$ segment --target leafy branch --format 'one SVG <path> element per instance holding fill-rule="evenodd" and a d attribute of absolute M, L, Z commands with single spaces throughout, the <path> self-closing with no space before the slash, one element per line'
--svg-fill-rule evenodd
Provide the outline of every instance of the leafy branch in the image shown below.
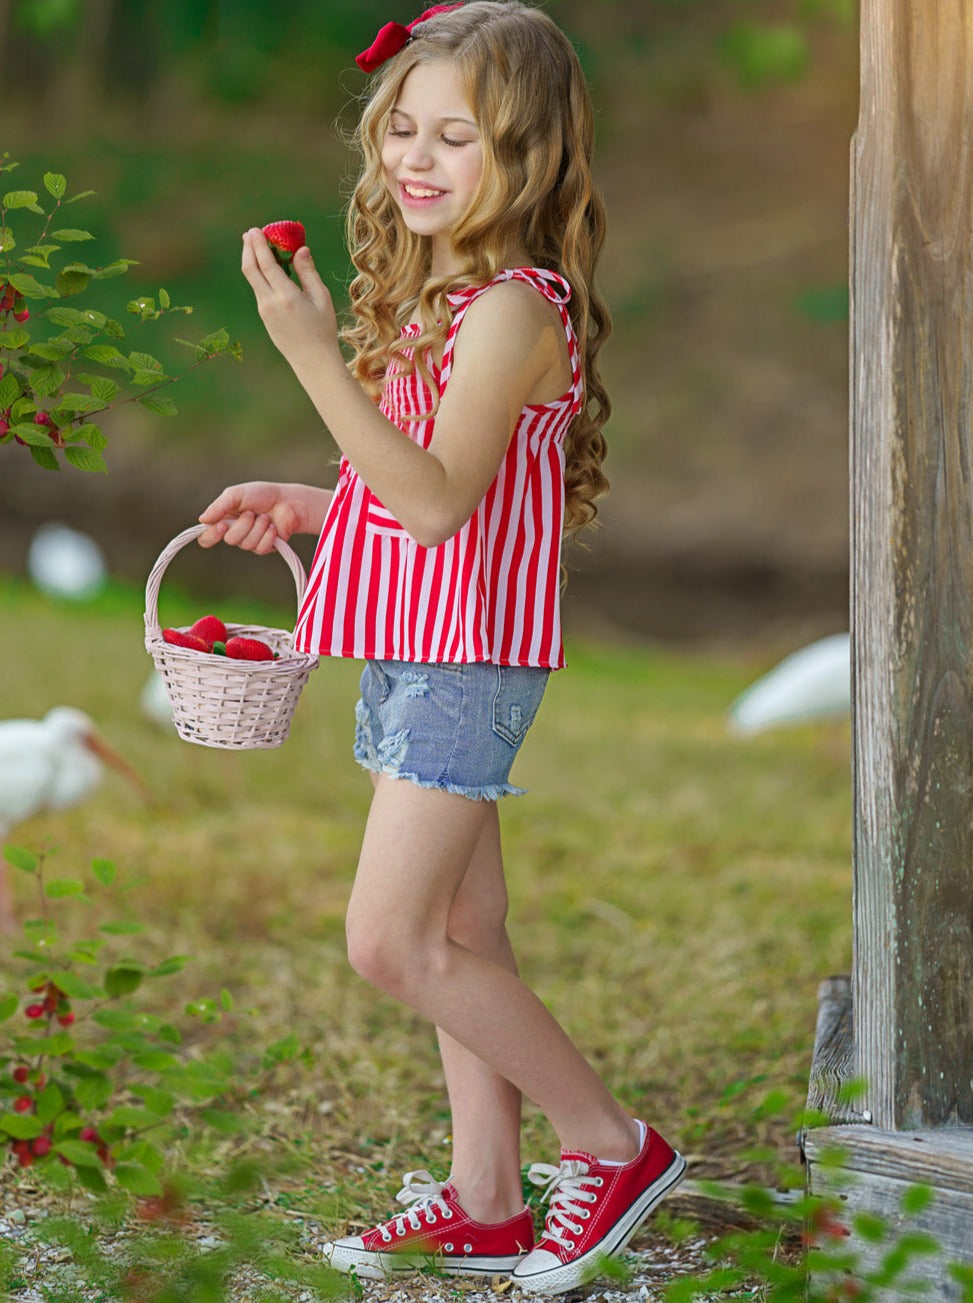
<path fill-rule="evenodd" d="M 62 246 L 82 243 L 95 238 L 86 229 L 53 225 L 62 208 L 91 196 L 92 190 L 68 196 L 65 176 L 47 171 L 42 179 L 45 193 L 53 203 L 45 209 L 36 190 L 12 189 L 0 194 L 0 444 L 26 446 L 37 465 L 49 470 L 60 470 L 60 457 L 81 471 L 106 471 L 103 451 L 108 441 L 95 418 L 123 404 L 135 402 L 158 415 L 176 415 L 177 407 L 168 395 L 159 392 L 214 358 L 227 353 L 240 360 L 241 348 L 222 328 L 196 342 L 176 341 L 195 351 L 195 362 L 179 375 L 167 375 L 161 362 L 150 353 L 122 348 L 127 333 L 120 322 L 100 311 L 64 305 L 37 308 L 48 301 L 75 298 L 85 292 L 92 282 L 124 276 L 136 262 L 125 257 L 97 267 L 69 256 Z M 174 305 L 168 292 L 161 287 L 156 297 L 142 296 L 128 302 L 126 310 L 144 324 L 175 313 L 192 314 L 192 307 Z M 19 253 L 11 213 L 36 215 L 45 219 L 38 234 Z M 27 323 L 35 320 L 34 311 L 54 330 L 38 340 Z M 0 156 L 0 182 L 19 165 L 5 153 Z"/>

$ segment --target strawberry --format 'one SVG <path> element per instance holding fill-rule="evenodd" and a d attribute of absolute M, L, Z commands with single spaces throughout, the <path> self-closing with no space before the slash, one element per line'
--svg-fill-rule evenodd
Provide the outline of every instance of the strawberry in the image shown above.
<path fill-rule="evenodd" d="M 277 254 L 291 256 L 306 243 L 306 233 L 303 224 L 298 221 L 285 221 L 273 222 L 263 227 L 263 234 L 272 248 Z"/>
<path fill-rule="evenodd" d="M 306 242 L 306 235 L 304 225 L 297 221 L 277 221 L 269 224 L 263 228 L 263 233 L 269 244 L 277 261 L 293 279 L 297 280 L 292 264 L 293 256 Z"/>
<path fill-rule="evenodd" d="M 210 644 L 210 650 L 217 641 L 226 642 L 227 632 L 225 624 L 216 616 L 211 614 L 200 618 L 192 625 L 188 632 Z"/>
<path fill-rule="evenodd" d="M 162 631 L 165 642 L 175 646 L 210 653 L 212 644 L 194 634 L 170 628 Z"/>
<path fill-rule="evenodd" d="M 252 661 L 263 661 L 275 659 L 275 653 L 267 644 L 258 639 L 236 636 L 226 640 L 226 654 L 228 658 Z"/>

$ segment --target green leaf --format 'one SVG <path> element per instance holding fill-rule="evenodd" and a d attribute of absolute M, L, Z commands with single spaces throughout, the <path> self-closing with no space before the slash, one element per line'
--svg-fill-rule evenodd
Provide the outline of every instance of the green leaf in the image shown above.
<path fill-rule="evenodd" d="M 109 997 L 116 998 L 133 993 L 141 985 L 143 974 L 142 969 L 123 964 L 119 964 L 109 969 L 105 975 L 105 989 Z"/>
<path fill-rule="evenodd" d="M 0 226 L 0 252 L 9 252 L 16 248 L 16 241 L 12 231 L 7 226 Z"/>
<path fill-rule="evenodd" d="M 154 393 L 148 393 L 139 397 L 137 401 L 148 410 L 161 415 L 175 415 L 179 412 L 172 398 Z"/>
<path fill-rule="evenodd" d="M 120 386 L 114 381 L 107 377 L 92 376 L 90 380 L 91 393 L 102 405 L 107 405 L 113 402 L 120 392 Z"/>
<path fill-rule="evenodd" d="M 101 1167 L 101 1162 L 91 1142 L 68 1139 L 57 1141 L 54 1147 L 55 1152 L 62 1155 L 78 1167 Z"/>
<path fill-rule="evenodd" d="M 20 293 L 28 298 L 57 297 L 57 291 L 50 286 L 46 286 L 37 281 L 35 277 L 28 273 L 13 273 L 8 278 L 8 282 Z"/>
<path fill-rule="evenodd" d="M 162 1121 L 162 1117 L 147 1109 L 126 1105 L 115 1108 L 105 1120 L 106 1124 L 124 1130 L 134 1130 L 156 1126 Z"/>
<path fill-rule="evenodd" d="M 109 935 L 136 935 L 144 932 L 144 926 L 138 922 L 130 921 L 114 921 L 99 926 L 99 931 L 103 932 Z"/>
<path fill-rule="evenodd" d="M 63 327 L 67 327 L 79 325 L 88 325 L 100 330 L 105 326 L 106 320 L 104 314 L 91 310 L 82 310 L 60 306 L 56 306 L 46 310 L 44 315 L 52 322 Z"/>
<path fill-rule="evenodd" d="M 79 242 L 93 239 L 95 237 L 89 232 L 84 230 L 69 228 L 64 228 L 51 233 L 51 238 L 63 243 L 74 242 Z"/>
<path fill-rule="evenodd" d="M 50 195 L 57 200 L 63 199 L 66 192 L 66 178 L 61 174 L 50 172 L 44 174 L 43 180 L 45 187 Z"/>
<path fill-rule="evenodd" d="M 0 998 L 0 1023 L 7 1020 L 19 1009 L 19 998 L 12 993 Z"/>
<path fill-rule="evenodd" d="M 230 336 L 224 327 L 204 337 L 199 343 L 199 348 L 209 356 L 219 355 L 230 347 Z"/>
<path fill-rule="evenodd" d="M 53 1122 L 65 1108 L 65 1099 L 59 1087 L 53 1082 L 49 1082 L 37 1097 L 36 1106 L 36 1117 L 45 1124 Z"/>
<path fill-rule="evenodd" d="M 190 956 L 172 956 L 161 962 L 148 972 L 148 976 L 155 977 L 159 977 L 172 975 L 181 972 L 190 959 Z"/>
<path fill-rule="evenodd" d="M 37 397 L 50 397 L 57 393 L 65 381 L 66 375 L 63 369 L 54 364 L 50 363 L 42 366 L 33 368 L 29 381 L 30 385 Z"/>
<path fill-rule="evenodd" d="M 37 212 L 44 212 L 37 205 L 38 193 L 28 190 L 6 192 L 2 200 L 2 206 L 8 209 L 14 209 L 27 208 Z"/>
<path fill-rule="evenodd" d="M 74 1088 L 78 1103 L 86 1109 L 98 1110 L 104 1107 L 112 1096 L 114 1088 L 111 1080 L 106 1074 L 97 1074 L 81 1079 Z"/>
<path fill-rule="evenodd" d="M 60 425 L 66 419 L 81 414 L 103 410 L 103 404 L 94 395 L 77 392 L 68 392 L 59 396 L 56 407 L 52 413 Z"/>
<path fill-rule="evenodd" d="M 225 1012 L 234 1010 L 234 1000 L 231 992 L 224 988 L 220 993 L 220 1003 Z"/>
<path fill-rule="evenodd" d="M 77 267 L 66 267 L 58 274 L 56 285 L 58 295 L 66 297 L 80 293 L 86 289 L 92 278 L 92 273 L 87 270 L 83 270 Z"/>
<path fill-rule="evenodd" d="M 96 1166 L 77 1166 L 75 1175 L 79 1183 L 91 1192 L 97 1194 L 103 1194 L 107 1192 L 108 1186 L 102 1171 L 99 1159 Z"/>
<path fill-rule="evenodd" d="M 146 1167 L 140 1164 L 132 1163 L 118 1163 L 114 1169 L 114 1177 L 118 1184 L 124 1189 L 134 1194 L 144 1196 L 158 1195 L 162 1193 L 162 1186 L 156 1175 Z"/>
<path fill-rule="evenodd" d="M 37 856 L 24 848 L 7 844 L 4 848 L 4 857 L 8 863 L 22 871 L 33 874 L 37 872 L 39 861 Z"/>
<path fill-rule="evenodd" d="M 74 973 L 65 971 L 51 973 L 51 980 L 71 999 L 88 999 L 95 998 L 101 993 L 96 988 Z"/>
<path fill-rule="evenodd" d="M 30 358 L 36 357 L 46 361 L 61 361 L 73 352 L 73 346 L 71 341 L 62 339 L 32 344 L 29 355 Z M 29 360 L 26 365 L 30 365 Z"/>
<path fill-rule="evenodd" d="M 901 1200 L 902 1211 L 908 1216 L 914 1216 L 926 1210 L 932 1204 L 934 1197 L 933 1191 L 928 1185 L 920 1184 L 915 1184 L 908 1187 L 903 1194 Z"/>
<path fill-rule="evenodd" d="M 0 1131 L 15 1139 L 33 1139 L 42 1134 L 44 1126 L 36 1117 L 24 1114 L 10 1113 L 0 1114 Z"/>
<path fill-rule="evenodd" d="M 154 1048 L 142 1051 L 132 1056 L 132 1061 L 135 1066 L 147 1071 L 156 1071 L 160 1072 L 181 1066 L 179 1059 L 170 1052 Z"/>
<path fill-rule="evenodd" d="M 160 307 L 165 310 L 169 309 L 171 305 L 171 299 L 169 293 L 164 288 L 160 288 L 158 294 L 158 299 Z"/>
<path fill-rule="evenodd" d="M 153 356 L 143 352 L 134 351 L 129 354 L 129 360 L 134 368 L 141 372 L 155 372 L 157 379 L 163 375 L 163 367 L 161 362 Z"/>
<path fill-rule="evenodd" d="M 91 869 L 94 876 L 104 887 L 110 887 L 114 882 L 116 875 L 116 868 L 113 862 L 105 858 L 97 857 L 92 861 Z"/>
<path fill-rule="evenodd" d="M 31 337 L 28 331 L 20 326 L 4 331 L 0 331 L 0 347 L 11 350 L 19 349 L 30 342 Z"/>
<path fill-rule="evenodd" d="M 68 198 L 64 203 L 73 203 L 91 196 L 95 195 L 95 191 L 90 189 L 78 193 Z"/>
<path fill-rule="evenodd" d="M 44 887 L 44 894 L 51 899 L 60 899 L 84 895 L 84 887 L 81 881 L 73 879 L 55 879 L 47 882 Z"/>
<path fill-rule="evenodd" d="M 131 370 L 131 365 L 127 358 L 113 345 L 101 344 L 94 344 L 84 349 L 84 357 L 103 365 L 116 369 Z"/>
<path fill-rule="evenodd" d="M 169 1092 L 155 1087 L 140 1084 L 132 1087 L 133 1092 L 142 1100 L 145 1106 L 162 1119 L 170 1115 L 175 1106 L 175 1100 Z"/>
<path fill-rule="evenodd" d="M 119 259 L 101 268 L 95 269 L 93 274 L 96 279 L 104 279 L 117 277 L 126 274 L 130 267 L 139 265 L 138 260 L 128 259 Z"/>
<path fill-rule="evenodd" d="M 29 447 L 29 451 L 35 463 L 43 469 L 47 470 L 60 471 L 60 466 L 52 447 L 35 446 L 33 445 Z"/>
<path fill-rule="evenodd" d="M 210 1126 L 224 1134 L 238 1134 L 245 1129 L 244 1120 L 237 1114 L 221 1109 L 201 1109 L 198 1116 Z"/>
<path fill-rule="evenodd" d="M 71 430 L 71 439 L 85 442 L 92 448 L 99 452 L 107 446 L 107 440 L 104 436 L 100 426 L 91 422 L 86 422 Z"/>

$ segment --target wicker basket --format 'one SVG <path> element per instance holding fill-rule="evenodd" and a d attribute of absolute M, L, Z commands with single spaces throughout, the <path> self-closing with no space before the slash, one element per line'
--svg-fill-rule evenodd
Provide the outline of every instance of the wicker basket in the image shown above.
<path fill-rule="evenodd" d="M 174 646 L 164 641 L 158 619 L 157 601 L 162 578 L 173 556 L 204 531 L 205 525 L 194 525 L 176 536 L 161 553 L 149 576 L 146 587 L 145 644 L 163 680 L 173 711 L 173 721 L 181 739 L 209 747 L 236 749 L 276 748 L 286 739 L 301 690 L 319 657 L 294 650 L 292 631 L 258 626 L 227 625 L 228 636 L 247 636 L 262 639 L 278 654 L 278 660 L 257 662 L 237 660 Z M 307 579 L 301 561 L 287 544 L 278 540 L 275 547 L 294 575 L 299 609 Z"/>

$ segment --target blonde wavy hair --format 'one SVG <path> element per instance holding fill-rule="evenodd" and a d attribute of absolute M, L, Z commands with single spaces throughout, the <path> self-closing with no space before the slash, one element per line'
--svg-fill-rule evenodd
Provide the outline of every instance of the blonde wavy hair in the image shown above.
<path fill-rule="evenodd" d="M 409 340 L 419 370 L 427 372 L 423 359 L 444 341 L 452 318 L 447 293 L 462 286 L 484 284 L 500 271 L 511 248 L 526 246 L 533 265 L 562 274 L 572 288 L 569 312 L 580 346 L 586 400 L 565 439 L 565 531 L 572 534 L 593 521 L 608 482 L 601 467 L 607 450 L 602 431 L 612 409 L 596 360 L 611 330 L 610 312 L 594 286 L 594 269 L 605 239 L 605 209 L 591 176 L 594 118 L 589 92 L 575 51 L 565 35 L 544 12 L 514 0 L 474 0 L 414 27 L 412 40 L 377 72 L 354 139 L 364 164 L 348 208 L 348 240 L 357 274 L 349 287 L 354 320 L 342 333 L 354 354 L 350 369 L 377 401 L 389 361 L 400 347 L 401 327 L 411 319 L 420 322 L 420 333 Z M 462 270 L 446 278 L 430 277 L 430 241 L 409 231 L 383 178 L 381 147 L 404 80 L 417 64 L 444 59 L 457 63 L 483 146 L 484 168 L 477 192 L 452 237 Z"/>

